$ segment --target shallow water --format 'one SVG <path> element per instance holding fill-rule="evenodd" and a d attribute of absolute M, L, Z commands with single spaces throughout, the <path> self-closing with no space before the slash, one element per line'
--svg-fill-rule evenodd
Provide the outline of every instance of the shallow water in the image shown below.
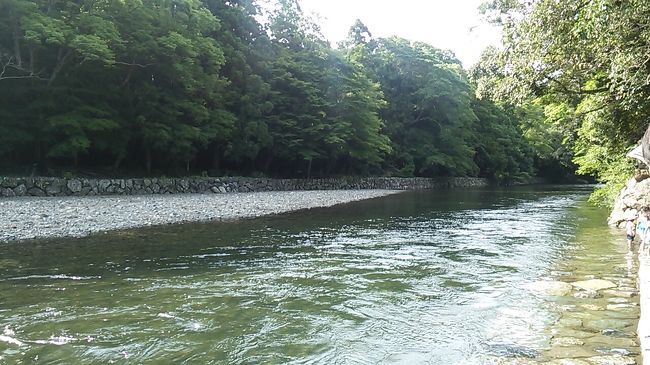
<path fill-rule="evenodd" d="M 544 362 L 550 359 L 620 354 L 636 360 L 635 329 L 638 316 L 637 297 L 621 298 L 619 292 L 635 291 L 636 260 L 627 251 L 623 234 L 604 225 L 606 212 L 586 205 L 587 189 L 547 187 L 530 189 L 412 192 L 335 207 L 230 223 L 194 224 L 118 232 L 86 238 L 4 244 L 0 256 L 0 341 L 0 361 L 19 364 L 193 363 L 338 364 L 487 364 Z M 539 281 L 558 280 L 569 282 L 600 277 L 618 285 L 612 292 L 601 291 L 598 298 L 575 298 L 577 289 L 564 296 L 549 296 L 530 288 Z M 561 338 L 580 339 L 581 344 L 568 344 Z"/>

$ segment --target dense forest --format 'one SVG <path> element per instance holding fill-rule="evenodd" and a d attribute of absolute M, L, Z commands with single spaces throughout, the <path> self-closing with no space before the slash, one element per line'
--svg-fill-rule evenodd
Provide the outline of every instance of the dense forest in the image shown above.
<path fill-rule="evenodd" d="M 518 110 L 475 97 L 475 86 L 452 53 L 424 44 L 397 38 L 374 38 L 360 20 L 350 28 L 349 38 L 334 48 L 319 32 L 318 25 L 305 16 L 295 0 L 282 0 L 262 8 L 253 0 L 1 0 L 0 9 L 0 159 L 4 171 L 45 174 L 88 172 L 108 174 L 226 174 L 300 177 L 350 175 L 421 176 L 481 176 L 504 182 L 523 180 L 553 163 L 554 157 L 539 152 L 521 132 L 522 118 Z"/>
<path fill-rule="evenodd" d="M 303 13 L 297 0 L 277 0 L 263 6 L 252 0 L 0 0 L 0 171 L 17 174 L 185 175 L 196 174 L 299 177 L 354 175 L 408 176 L 480 176 L 504 183 L 522 182 L 535 175 L 558 180 L 577 172 L 617 184 L 634 166 L 622 157 L 643 133 L 648 105 L 648 5 L 641 1 L 537 1 L 497 0 L 484 4 L 484 15 L 504 29 L 504 49 L 487 49 L 479 63 L 467 72 L 451 52 L 397 37 L 375 38 L 360 20 L 351 26 L 348 38 L 334 47 L 321 34 L 317 23 Z"/>

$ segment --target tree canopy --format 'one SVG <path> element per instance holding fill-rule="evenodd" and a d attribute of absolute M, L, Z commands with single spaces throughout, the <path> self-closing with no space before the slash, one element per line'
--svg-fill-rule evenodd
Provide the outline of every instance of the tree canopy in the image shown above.
<path fill-rule="evenodd" d="M 477 82 L 477 91 L 488 99 L 525 108 L 538 107 L 542 113 L 538 123 L 541 142 L 544 135 L 556 135 L 560 137 L 549 149 L 555 149 L 560 161 L 567 164 L 567 155 L 580 173 L 594 175 L 608 185 L 593 196 L 595 201 L 608 205 L 630 174 L 634 163 L 624 156 L 644 133 L 649 121 L 647 115 L 650 105 L 650 52 L 649 3 L 645 1 L 630 1 L 608 0 L 584 1 L 573 0 L 561 1 L 542 0 L 532 1 L 494 0 L 484 5 L 485 14 L 493 21 L 502 25 L 504 30 L 504 47 L 502 51 L 491 49 L 484 53 L 481 61 L 472 73 Z"/>
<path fill-rule="evenodd" d="M 557 147 L 537 146 L 524 133 L 552 133 L 545 129 L 527 128 L 531 115 L 542 115 L 541 106 L 528 112 L 474 96 L 484 85 L 484 75 L 468 75 L 451 52 L 400 38 L 376 38 L 360 20 L 352 25 L 348 38 L 334 49 L 320 33 L 318 25 L 302 12 L 297 0 L 277 0 L 272 7 L 263 9 L 253 0 L 128 0 L 114 1 L 58 0 L 3 0 L 0 5 L 0 168 L 8 171 L 35 171 L 42 174 L 69 172 L 112 174 L 230 174 L 293 177 L 351 175 L 442 176 L 480 176 L 508 183 L 522 181 L 536 173 L 536 152 Z"/>

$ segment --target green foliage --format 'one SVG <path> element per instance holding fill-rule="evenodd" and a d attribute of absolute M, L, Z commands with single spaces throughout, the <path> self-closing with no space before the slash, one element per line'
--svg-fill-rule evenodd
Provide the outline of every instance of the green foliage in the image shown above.
<path fill-rule="evenodd" d="M 530 148 L 517 126 L 526 115 L 474 97 L 475 89 L 453 54 L 425 44 L 397 38 L 373 39 L 370 30 L 359 20 L 351 28 L 348 40 L 334 50 L 320 33 L 318 25 L 303 14 L 297 0 L 279 0 L 264 14 L 254 0 L 132 0 L 110 1 L 64 0 L 4 0 L 0 4 L 0 154 L 6 166 L 37 165 L 42 172 L 54 167 L 67 171 L 79 169 L 121 169 L 169 174 L 200 172 L 273 176 L 313 176 L 381 174 L 407 176 L 483 176 L 505 183 L 523 181 L 531 172 Z M 537 142 L 547 142 L 531 122 L 523 133 L 538 133 Z"/>
<path fill-rule="evenodd" d="M 475 128 L 476 132 L 473 144 L 477 149 L 476 162 L 481 168 L 479 176 L 487 177 L 505 184 L 520 183 L 526 182 L 532 176 L 533 156 L 533 149 L 522 136 L 515 114 L 498 106 L 487 100 L 475 100 L 472 107 L 478 118 Z"/>
<path fill-rule="evenodd" d="M 412 43 L 407 40 L 396 38 L 374 40 L 360 46 L 366 48 L 363 51 L 352 49 L 352 53 L 367 67 L 371 76 L 381 85 L 383 93 L 388 101 L 388 106 L 380 114 L 386 125 L 386 131 L 393 144 L 393 153 L 387 161 L 389 170 L 401 175 L 412 169 L 416 176 L 455 176 L 476 175 L 478 168 L 473 161 L 474 149 L 468 145 L 470 128 L 476 117 L 471 109 L 471 89 L 458 61 L 450 54 L 422 43 Z"/>
<path fill-rule="evenodd" d="M 596 194 L 594 199 L 610 205 L 614 200 L 605 201 L 629 175 L 615 176 L 628 173 L 631 162 L 624 159 L 626 148 L 635 145 L 647 127 L 647 112 L 650 107 L 650 89 L 647 84 L 650 67 L 648 49 L 650 42 L 649 19 L 650 3 L 643 1 L 600 0 L 587 2 L 576 0 L 561 1 L 543 0 L 531 2 L 494 0 L 483 7 L 489 17 L 504 28 L 504 51 L 489 50 L 472 74 L 481 94 L 503 103 L 514 103 L 520 106 L 537 104 L 544 108 L 544 117 L 540 135 L 562 136 L 560 146 L 554 141 L 555 156 L 560 164 L 566 165 L 567 156 L 577 165 L 579 173 L 590 175 L 607 184 L 606 189 Z M 537 152 L 541 157 L 547 149 L 544 144 L 534 143 Z"/>
<path fill-rule="evenodd" d="M 630 145 L 619 145 L 607 137 L 604 124 L 609 123 L 606 116 L 607 112 L 602 110 L 586 114 L 578 132 L 578 137 L 573 148 L 576 152 L 575 163 L 579 166 L 578 173 L 588 175 L 596 175 L 605 185 L 597 190 L 589 199 L 592 203 L 603 206 L 611 206 L 623 187 L 634 171 L 635 161 L 625 156 L 634 146 Z M 584 99 L 579 106 L 577 110 L 590 109 L 599 102 L 599 96 L 591 96 Z"/>

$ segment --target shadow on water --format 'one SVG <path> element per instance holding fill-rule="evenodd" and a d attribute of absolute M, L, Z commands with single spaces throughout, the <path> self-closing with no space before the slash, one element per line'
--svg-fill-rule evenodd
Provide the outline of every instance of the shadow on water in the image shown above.
<path fill-rule="evenodd" d="M 85 238 L 24 242 L 4 245 L 0 260 L 0 292 L 12 294 L 0 296 L 0 324 L 6 336 L 21 342 L 22 346 L 0 341 L 0 359 L 25 364 L 36 358 L 43 363 L 140 363 L 150 361 L 200 363 L 411 363 L 480 364 L 503 358 L 544 358 L 548 351 L 561 300 L 549 301 L 524 289 L 532 282 L 553 277 L 569 280 L 588 275 L 565 264 L 589 242 L 576 238 L 588 233 L 592 239 L 602 236 L 603 225 L 582 204 L 589 190 L 582 187 L 544 187 L 532 188 L 411 192 L 323 209 L 314 209 L 249 220 L 176 225 L 107 233 Z M 604 243 L 601 254 L 619 255 L 617 251 Z"/>

